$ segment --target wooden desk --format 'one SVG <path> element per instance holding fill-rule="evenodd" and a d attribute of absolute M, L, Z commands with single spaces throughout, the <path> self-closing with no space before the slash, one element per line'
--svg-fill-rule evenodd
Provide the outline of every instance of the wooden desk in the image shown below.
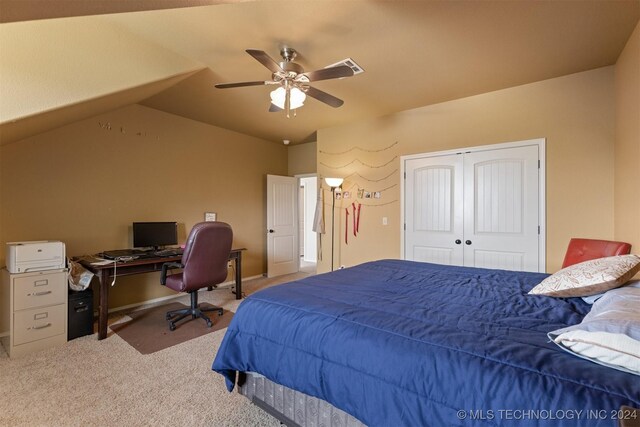
<path fill-rule="evenodd" d="M 91 265 L 88 261 L 80 259 L 79 262 L 86 268 L 95 274 L 99 280 L 99 305 L 98 328 L 98 339 L 101 340 L 107 337 L 108 303 L 110 285 L 114 276 L 114 267 L 113 263 L 106 265 Z M 127 262 L 117 262 L 115 270 L 116 272 L 116 277 L 161 271 L 163 264 L 167 262 L 175 262 L 181 260 L 181 256 L 173 256 L 169 257 L 158 257 L 138 259 Z M 241 267 L 242 252 L 245 248 L 231 249 L 229 260 L 233 260 L 235 264 L 235 291 L 232 290 L 238 300 L 242 298 Z"/>

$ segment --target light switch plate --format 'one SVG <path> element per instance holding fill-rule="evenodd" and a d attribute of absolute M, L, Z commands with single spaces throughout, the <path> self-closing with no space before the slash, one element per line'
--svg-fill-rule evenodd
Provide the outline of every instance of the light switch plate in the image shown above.
<path fill-rule="evenodd" d="M 205 212 L 205 221 L 217 221 L 217 213 L 213 212 Z"/>

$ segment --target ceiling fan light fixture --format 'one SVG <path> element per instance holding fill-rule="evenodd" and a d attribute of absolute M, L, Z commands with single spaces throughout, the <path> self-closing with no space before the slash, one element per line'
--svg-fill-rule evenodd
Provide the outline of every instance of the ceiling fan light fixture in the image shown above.
<path fill-rule="evenodd" d="M 293 87 L 290 92 L 290 109 L 293 110 L 303 106 L 304 102 L 306 98 L 306 94 L 301 90 L 295 87 Z M 274 105 L 281 109 L 285 109 L 285 102 L 286 92 L 285 88 L 281 86 L 276 89 L 270 93 L 271 101 Z"/>

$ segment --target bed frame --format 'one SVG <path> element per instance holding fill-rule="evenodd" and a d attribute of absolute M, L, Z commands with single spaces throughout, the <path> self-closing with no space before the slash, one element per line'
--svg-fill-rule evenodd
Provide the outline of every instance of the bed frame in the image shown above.
<path fill-rule="evenodd" d="M 241 373 L 238 382 L 238 392 L 248 398 L 253 403 L 288 427 L 307 426 L 340 427 L 366 427 L 360 421 L 343 411 L 322 400 L 291 389 L 273 382 L 263 376 L 256 373 Z"/>
<path fill-rule="evenodd" d="M 277 419 L 288 427 L 312 426 L 333 427 L 367 427 L 355 418 L 325 401 L 291 389 L 273 382 L 258 373 L 240 373 L 237 390 L 257 406 Z M 640 427 L 640 409 L 623 406 L 620 410 L 623 415 L 616 424 L 620 427 Z"/>

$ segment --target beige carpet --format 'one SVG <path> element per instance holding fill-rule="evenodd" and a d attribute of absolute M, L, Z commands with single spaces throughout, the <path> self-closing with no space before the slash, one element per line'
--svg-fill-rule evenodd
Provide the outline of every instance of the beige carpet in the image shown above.
<path fill-rule="evenodd" d="M 147 355 L 142 355 L 113 332 L 106 339 L 98 342 L 95 334 L 71 341 L 61 346 L 13 360 L 9 360 L 4 350 L 0 350 L 0 388 L 2 395 L 0 402 L 0 426 L 166 426 L 279 426 L 279 422 L 235 392 L 227 393 L 222 375 L 212 372 L 211 365 L 226 328 Z M 227 288 L 201 294 L 200 300 L 235 311 L 238 303 Z M 248 295 L 259 289 L 305 276 L 305 272 L 273 279 L 259 279 L 243 283 L 244 292 Z M 129 316 L 118 314 L 111 317 L 110 324 L 128 320 Z M 176 300 L 187 304 L 187 296 Z"/>

